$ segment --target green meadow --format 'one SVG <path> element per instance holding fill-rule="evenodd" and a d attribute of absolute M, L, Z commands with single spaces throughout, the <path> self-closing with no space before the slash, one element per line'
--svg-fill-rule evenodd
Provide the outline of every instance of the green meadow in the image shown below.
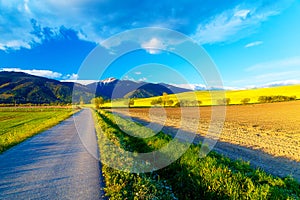
<path fill-rule="evenodd" d="M 49 128 L 57 124 L 65 119 L 69 117 L 74 113 L 73 109 L 69 108 L 58 108 L 36 107 L 32 108 L 28 107 L 8 107 L 6 108 L 0 108 L 0 153 L 17 144 L 31 137 L 36 134 Z"/>

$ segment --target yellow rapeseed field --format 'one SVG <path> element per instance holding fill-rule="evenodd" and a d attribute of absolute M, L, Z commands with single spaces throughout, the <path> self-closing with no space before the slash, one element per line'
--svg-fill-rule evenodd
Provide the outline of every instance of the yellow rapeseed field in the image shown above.
<path fill-rule="evenodd" d="M 168 97 L 169 100 L 173 100 L 173 106 L 179 101 L 194 101 L 196 100 L 201 101 L 201 106 L 213 105 L 217 105 L 219 100 L 223 98 L 229 98 L 230 100 L 229 104 L 242 104 L 242 100 L 249 97 L 250 101 L 247 103 L 259 103 L 258 99 L 261 96 L 289 96 L 287 97 L 296 96 L 299 100 L 300 96 L 300 85 L 291 85 L 289 86 L 280 86 L 276 87 L 262 88 L 243 90 L 214 91 L 195 91 L 176 94 L 169 94 Z M 133 107 L 147 107 L 152 106 L 151 103 L 154 100 L 160 97 L 152 97 L 150 98 L 143 98 L 135 99 Z M 116 100 L 111 103 L 106 103 L 102 106 L 107 107 L 127 107 L 126 100 Z"/>

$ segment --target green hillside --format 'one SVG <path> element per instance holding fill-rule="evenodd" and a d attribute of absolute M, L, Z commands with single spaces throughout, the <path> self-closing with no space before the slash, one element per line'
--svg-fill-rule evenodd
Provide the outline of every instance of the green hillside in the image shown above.
<path fill-rule="evenodd" d="M 88 89 L 83 86 L 79 84 L 67 82 L 62 82 L 55 80 L 31 75 L 19 72 L 0 72 L 0 103 L 5 104 L 23 104 L 28 103 L 39 104 L 62 103 L 71 103 L 73 97 L 75 101 L 79 102 L 80 97 L 84 97 L 87 103 L 93 96 Z M 76 93 L 72 96 L 73 89 L 76 85 Z"/>

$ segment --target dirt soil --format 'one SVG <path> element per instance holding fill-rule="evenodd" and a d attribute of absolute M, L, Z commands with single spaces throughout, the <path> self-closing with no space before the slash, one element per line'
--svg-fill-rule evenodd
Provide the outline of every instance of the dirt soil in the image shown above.
<path fill-rule="evenodd" d="M 300 182 L 300 101 L 287 102 L 262 104 L 231 106 L 226 106 L 226 116 L 222 131 L 219 136 L 218 142 L 214 150 L 227 156 L 233 159 L 242 159 L 246 161 L 250 161 L 251 165 L 262 168 L 267 171 L 275 175 L 282 176 L 291 175 Z M 142 108 L 120 109 L 112 110 L 125 115 L 129 115 L 145 125 L 149 122 L 153 122 L 158 123 L 164 126 L 163 131 L 173 136 L 179 128 L 185 131 L 198 134 L 194 142 L 199 142 L 206 136 L 211 122 L 212 112 L 212 107 L 188 107 L 183 108 Z M 183 121 L 189 123 L 182 123 Z"/>

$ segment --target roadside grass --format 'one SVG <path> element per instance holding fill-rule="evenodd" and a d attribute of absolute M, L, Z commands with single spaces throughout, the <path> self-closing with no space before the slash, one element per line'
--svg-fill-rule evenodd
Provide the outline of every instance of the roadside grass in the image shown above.
<path fill-rule="evenodd" d="M 165 168 L 149 173 L 133 174 L 114 169 L 103 164 L 103 172 L 106 184 L 105 193 L 112 199 L 174 199 L 175 197 L 179 199 L 300 199 L 300 187 L 298 183 L 290 177 L 282 178 L 272 176 L 259 169 L 254 169 L 250 167 L 249 163 L 242 161 L 234 161 L 213 152 L 203 158 L 199 158 L 200 149 L 201 145 L 191 145 L 189 149 L 177 160 Z M 140 138 L 129 135 L 121 130 L 116 124 L 116 119 L 121 126 L 127 125 L 137 131 L 144 132 L 144 128 L 138 124 L 133 125 L 132 122 L 110 113 L 106 111 L 95 111 L 94 116 L 97 123 L 96 127 L 98 135 L 98 141 L 101 154 L 101 160 L 106 162 L 119 160 L 120 164 L 129 163 L 135 161 L 120 158 L 105 140 L 107 138 L 123 150 L 134 152 L 149 152 L 159 149 L 173 139 L 171 137 L 160 132 L 154 136 L 147 138 Z M 182 148 L 179 144 L 178 148 Z"/>
<path fill-rule="evenodd" d="M 124 136 L 123 132 L 119 130 L 115 124 L 110 123 L 110 116 L 104 113 L 100 114 L 96 110 L 93 114 L 96 124 L 96 128 L 101 158 L 101 160 L 106 162 L 102 163 L 102 172 L 105 179 L 105 194 L 111 199 L 176 199 L 172 191 L 172 188 L 168 185 L 166 181 L 160 180 L 156 172 L 150 173 L 142 173 L 138 174 L 127 171 L 118 170 L 108 166 L 105 163 L 109 162 L 113 162 L 117 165 L 124 165 L 133 161 L 127 158 L 123 159 L 119 157 L 118 153 L 115 153 L 113 148 L 106 138 L 116 146 L 128 151 L 134 151 L 140 148 L 145 152 L 150 151 L 150 147 L 143 144 L 143 142 L 134 137 L 130 138 Z M 136 145 L 131 145 L 132 141 Z"/>
<path fill-rule="evenodd" d="M 6 150 L 43 131 L 55 125 L 69 117 L 76 112 L 71 108 L 57 108 L 37 107 L 31 108 L 21 107 L 13 108 L 15 107 L 0 108 L 0 154 Z"/>

